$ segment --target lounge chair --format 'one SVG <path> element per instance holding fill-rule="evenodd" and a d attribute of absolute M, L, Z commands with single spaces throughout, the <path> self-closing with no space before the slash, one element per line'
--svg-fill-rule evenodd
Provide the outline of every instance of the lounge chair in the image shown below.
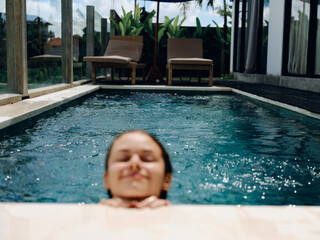
<path fill-rule="evenodd" d="M 167 56 L 168 81 L 168 85 L 172 85 L 172 79 L 173 69 L 188 70 L 209 70 L 209 86 L 213 86 L 213 62 L 211 59 L 207 59 L 203 58 L 203 54 L 202 39 L 196 39 L 186 38 L 176 39 L 168 39 Z"/>
<path fill-rule="evenodd" d="M 104 56 L 90 56 L 84 57 L 83 61 L 91 62 L 92 79 L 92 83 L 96 83 L 96 79 L 95 68 L 111 68 L 111 80 L 113 80 L 114 72 L 114 68 L 128 68 L 132 70 L 132 78 L 131 83 L 134 84 L 136 83 L 136 69 L 139 68 L 143 70 L 143 74 L 145 79 L 145 72 L 146 64 L 138 63 L 141 57 L 143 46 L 143 36 L 111 36 L 106 50 Z"/>

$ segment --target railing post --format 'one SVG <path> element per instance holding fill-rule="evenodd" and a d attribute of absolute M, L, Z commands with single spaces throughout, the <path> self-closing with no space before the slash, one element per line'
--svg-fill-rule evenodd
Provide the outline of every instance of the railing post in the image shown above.
<path fill-rule="evenodd" d="M 28 95 L 28 83 L 27 60 L 27 38 L 26 15 L 26 0 L 16 0 L 14 1 L 6 1 L 7 25 L 7 61 L 8 81 L 8 85 L 9 91 L 16 93 L 22 94 L 24 96 Z"/>
<path fill-rule="evenodd" d="M 86 10 L 87 12 L 86 31 L 86 56 L 94 56 L 94 6 L 87 6 Z M 91 65 L 88 61 L 86 64 L 87 68 L 86 76 L 89 78 L 91 78 Z"/>
<path fill-rule="evenodd" d="M 62 12 L 62 22 L 61 26 L 62 30 L 62 51 L 63 49 L 62 56 L 62 79 L 63 83 L 67 83 L 72 84 L 73 82 L 73 42 L 72 9 L 72 0 L 61 0 Z"/>
<path fill-rule="evenodd" d="M 117 22 L 121 21 L 120 20 L 120 18 L 116 11 L 113 9 L 111 9 L 110 12 L 110 17 L 113 17 L 116 21 Z M 110 36 L 114 36 L 116 34 L 115 29 L 111 23 L 110 21 Z"/>
<path fill-rule="evenodd" d="M 15 64 L 14 43 L 14 38 L 15 40 L 14 31 L 14 25 L 15 27 L 14 18 L 14 2 L 12 1 L 6 1 L 6 37 L 7 57 L 7 75 L 8 91 L 14 93 L 16 93 L 16 79 L 15 72 L 16 74 L 15 68 Z"/>
<path fill-rule="evenodd" d="M 107 46 L 108 39 L 107 32 L 107 28 L 108 24 L 107 19 L 103 18 L 101 20 L 101 55 L 103 56 L 106 50 Z M 105 68 L 104 67 L 102 74 L 106 76 L 107 74 L 107 72 Z"/>

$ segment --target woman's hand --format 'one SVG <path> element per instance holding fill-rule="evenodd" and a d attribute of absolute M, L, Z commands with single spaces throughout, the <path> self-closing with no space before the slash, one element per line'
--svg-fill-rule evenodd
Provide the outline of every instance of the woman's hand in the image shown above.
<path fill-rule="evenodd" d="M 151 208 L 155 208 L 159 207 L 166 206 L 170 205 L 170 202 L 168 200 L 164 199 L 160 199 L 155 196 L 151 196 L 147 198 L 140 202 L 136 202 L 138 203 L 134 206 L 137 208 L 143 208 L 147 207 Z"/>
<path fill-rule="evenodd" d="M 114 207 L 136 208 L 144 208 L 148 207 L 151 208 L 155 208 L 159 207 L 166 206 L 170 205 L 170 202 L 168 200 L 164 199 L 160 199 L 155 196 L 151 196 L 141 201 L 131 200 L 133 201 L 124 200 L 120 198 L 113 198 L 108 200 L 106 199 L 102 199 L 100 202 L 100 204 L 106 205 Z"/>

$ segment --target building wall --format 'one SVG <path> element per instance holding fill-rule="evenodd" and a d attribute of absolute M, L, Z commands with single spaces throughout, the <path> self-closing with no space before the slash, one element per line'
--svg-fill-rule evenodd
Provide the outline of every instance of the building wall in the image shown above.
<path fill-rule="evenodd" d="M 286 0 L 270 0 L 269 30 L 268 37 L 267 66 L 266 74 L 236 73 L 235 74 L 237 80 L 245 82 L 265 84 L 278 86 L 309 91 L 320 93 L 320 77 L 295 76 L 282 75 L 283 50 L 285 46 L 284 44 L 290 44 L 288 43 L 284 43 L 285 17 L 285 4 Z M 232 45 L 230 71 L 233 72 L 234 47 L 234 30 L 233 28 L 231 37 Z M 235 19 L 233 16 L 233 26 L 234 28 Z M 233 7 L 235 10 L 235 0 L 233 3 Z"/>

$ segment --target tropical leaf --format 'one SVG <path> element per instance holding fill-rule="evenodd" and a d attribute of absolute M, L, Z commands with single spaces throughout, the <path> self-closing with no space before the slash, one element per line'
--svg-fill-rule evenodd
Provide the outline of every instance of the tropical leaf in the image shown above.
<path fill-rule="evenodd" d="M 185 17 L 179 24 L 179 16 L 176 17 L 172 19 L 170 19 L 167 17 L 164 18 L 166 19 L 164 25 L 167 26 L 167 32 L 170 34 L 166 36 L 171 36 L 168 38 L 177 38 L 181 37 L 181 36 L 185 29 L 182 29 L 181 26 L 185 20 Z"/>
<path fill-rule="evenodd" d="M 210 28 L 211 25 L 209 25 L 211 24 L 207 25 L 203 31 L 203 36 L 202 34 L 203 38 L 207 33 Z"/>
<path fill-rule="evenodd" d="M 124 8 L 122 7 L 124 6 L 121 6 L 123 15 L 124 18 L 127 14 Z"/>
<path fill-rule="evenodd" d="M 113 17 L 110 17 L 109 19 L 111 23 L 114 27 L 117 34 L 120 34 L 120 30 L 119 25 Z"/>
<path fill-rule="evenodd" d="M 134 27 L 132 27 L 129 32 L 128 35 L 131 36 L 136 36 L 136 31 L 138 30 Z"/>
<path fill-rule="evenodd" d="M 141 18 L 140 13 L 139 2 L 136 7 L 136 12 L 134 14 L 134 19 L 135 23 L 140 23 L 140 16 Z"/>
<path fill-rule="evenodd" d="M 143 30 L 143 26 L 139 27 L 137 30 L 136 28 L 135 36 L 139 36 L 142 30 Z"/>
<path fill-rule="evenodd" d="M 119 22 L 120 33 L 122 33 L 119 35 L 124 36 L 125 36 L 125 31 L 126 33 L 124 26 L 122 22 Z"/>
<path fill-rule="evenodd" d="M 181 30 L 180 28 L 178 32 L 177 32 L 175 37 L 178 38 L 179 38 L 183 35 L 181 34 L 187 29 L 182 28 Z"/>
<path fill-rule="evenodd" d="M 200 20 L 197 16 L 196 21 L 196 28 L 197 34 L 199 37 L 202 36 L 202 29 L 200 21 Z"/>
<path fill-rule="evenodd" d="M 216 26 L 216 32 L 218 37 L 218 41 L 221 43 L 224 43 L 224 40 L 222 36 L 222 30 L 219 26 L 216 21 L 212 20 L 212 21 Z"/>
<path fill-rule="evenodd" d="M 172 26 L 173 28 L 173 33 L 175 33 L 177 29 L 178 22 L 179 18 L 179 14 L 174 20 L 174 22 Z"/>
<path fill-rule="evenodd" d="M 162 27 L 158 32 L 158 44 L 160 42 L 163 36 L 166 29 L 167 28 Z"/>
<path fill-rule="evenodd" d="M 146 22 L 150 22 L 154 16 L 156 12 L 154 11 L 156 10 L 152 10 L 147 17 L 145 21 Z"/>
<path fill-rule="evenodd" d="M 184 17 L 178 26 L 180 28 L 185 20 L 187 19 L 185 18 Z"/>

